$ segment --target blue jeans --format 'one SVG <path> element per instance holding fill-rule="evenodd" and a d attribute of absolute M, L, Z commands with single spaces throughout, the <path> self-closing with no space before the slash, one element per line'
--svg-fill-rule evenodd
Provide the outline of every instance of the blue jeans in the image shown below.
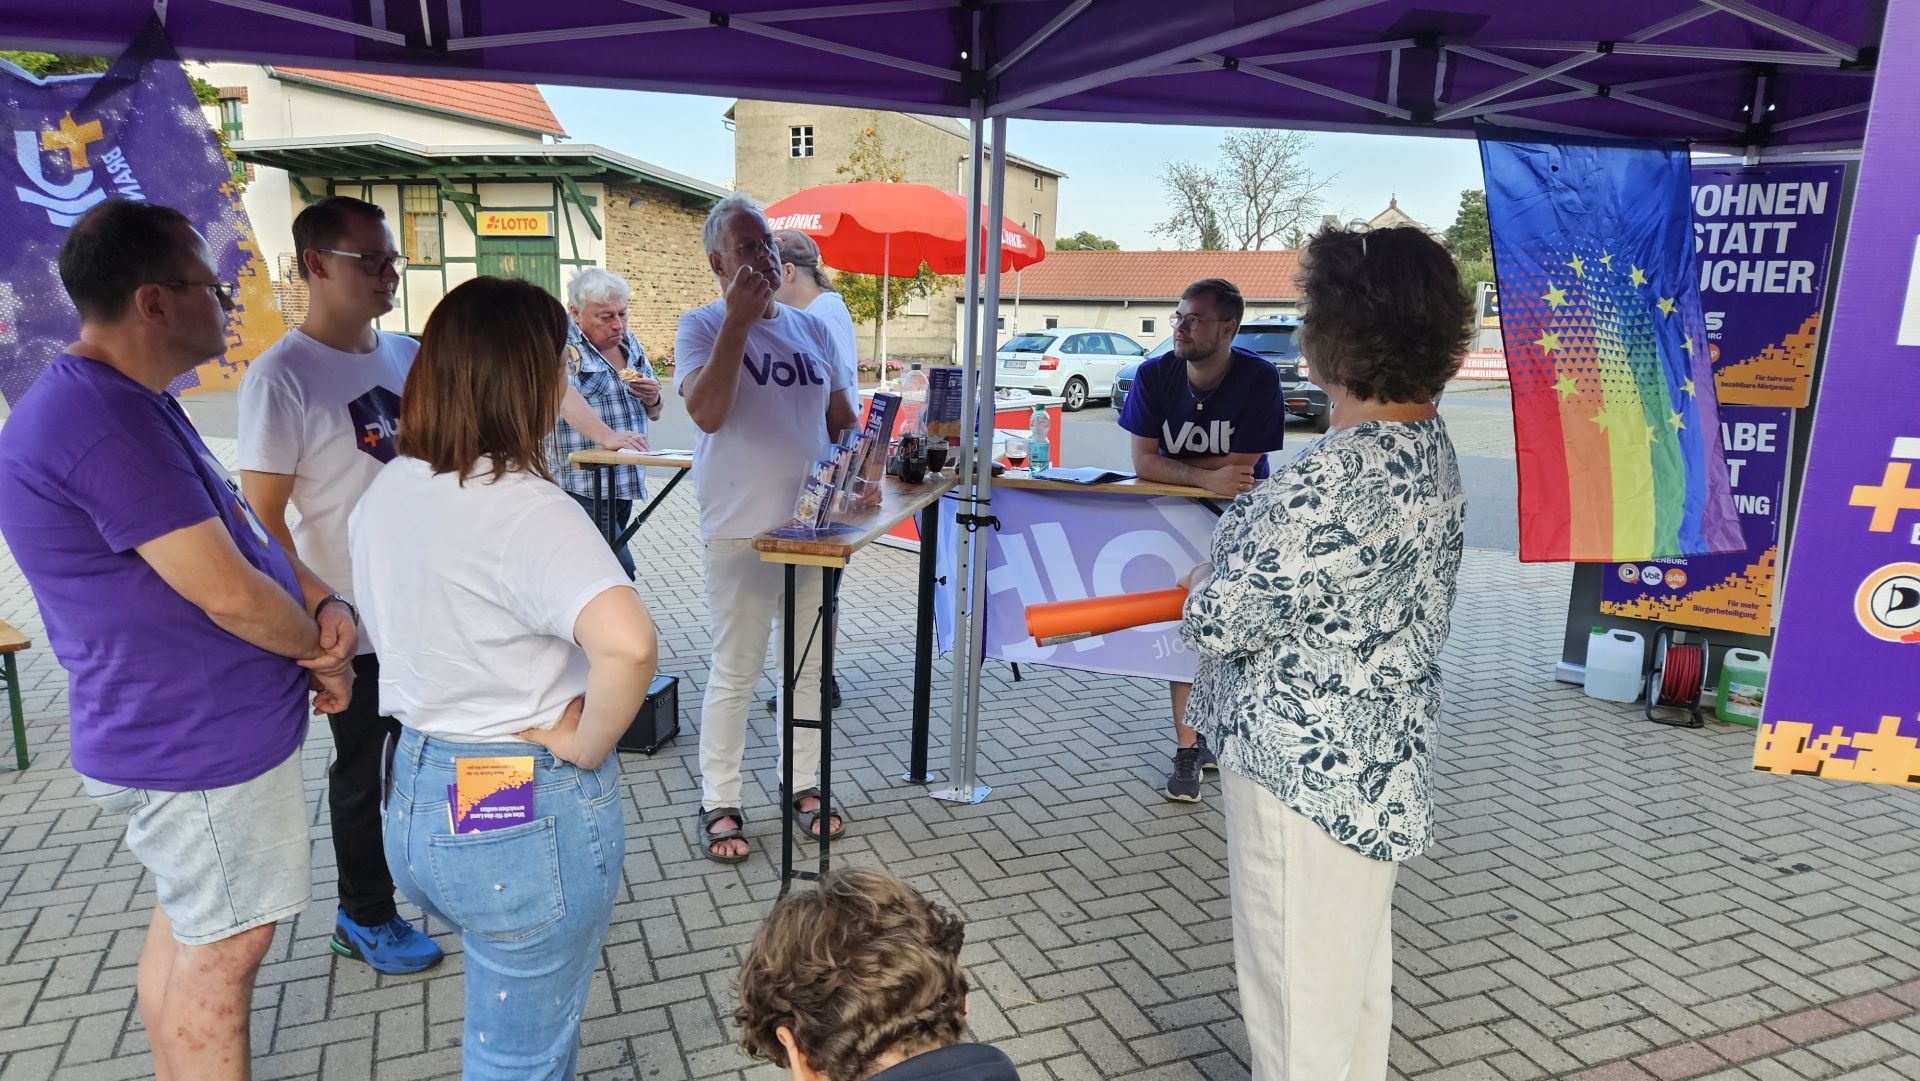
<path fill-rule="evenodd" d="M 567 1081 L 575 1077 L 583 1012 L 621 880 L 625 845 L 623 808 L 616 755 L 592 771 L 560 762 L 532 743 L 455 743 L 404 729 L 396 745 L 384 818 L 384 846 L 397 888 L 425 912 L 459 929 L 466 958 L 462 1081 Z M 452 835 L 446 792 L 453 783 L 456 757 L 529 756 L 535 759 L 534 821 L 494 831 Z"/>

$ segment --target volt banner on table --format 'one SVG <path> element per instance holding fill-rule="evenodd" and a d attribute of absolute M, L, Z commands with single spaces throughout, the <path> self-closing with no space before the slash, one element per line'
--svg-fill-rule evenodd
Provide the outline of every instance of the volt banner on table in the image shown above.
<path fill-rule="evenodd" d="M 1719 423 L 1689 227 L 1690 167 L 1685 149 L 1539 143 L 1489 138 L 1480 142 L 1513 403 L 1519 495 L 1520 559 L 1527 561 L 1636 561 L 1741 551 L 1744 547 L 1717 430 Z"/>
<path fill-rule="evenodd" d="M 156 21 L 106 73 L 39 79 L 0 61 L 0 121 L 11 133 L 11 149 L 0 148 L 0 395 L 11 403 L 24 393 L 55 354 L 77 336 L 78 318 L 58 277 L 58 254 L 70 227 L 90 208 L 110 198 L 152 201 L 181 210 L 210 242 L 221 280 L 238 285 L 238 307 L 230 322 L 227 354 L 206 360 L 170 388 L 180 393 L 236 387 L 246 363 L 286 331 L 226 159 L 179 63 Z"/>
<path fill-rule="evenodd" d="M 1770 165 L 1754 167 L 1694 168 L 1692 176 L 1693 231 L 1701 301 L 1719 402 L 1726 405 L 1805 406 L 1809 399 L 1845 167 L 1840 165 Z"/>
<path fill-rule="evenodd" d="M 1726 452 L 1733 495 L 1746 544 L 1745 550 L 1728 554 L 1609 564 L 1602 580 L 1600 611 L 1616 616 L 1764 636 L 1771 630 L 1781 510 L 1790 463 L 1791 409 L 1721 405 L 1722 442 Z"/>
<path fill-rule="evenodd" d="M 997 488 L 992 491 L 992 512 L 1001 522 L 999 530 L 984 532 L 987 579 L 985 657 L 1110 674 L 1191 682 L 1195 665 L 1175 623 L 1136 628 L 1049 647 L 1037 646 L 1025 631 L 1025 608 L 1028 604 L 1171 588 L 1194 566 L 1206 560 L 1217 516 L 1191 498 Z M 954 588 L 949 582 L 935 607 L 942 649 L 950 642 Z M 942 546 L 946 547 L 953 522 L 943 519 Z"/>
<path fill-rule="evenodd" d="M 1914 199 L 1914 178 L 1920 175 L 1920 5 L 1888 5 L 1866 137 L 1792 541 L 1781 616 L 1753 762 L 1758 770 L 1920 787 L 1920 230 L 1920 203 Z"/>

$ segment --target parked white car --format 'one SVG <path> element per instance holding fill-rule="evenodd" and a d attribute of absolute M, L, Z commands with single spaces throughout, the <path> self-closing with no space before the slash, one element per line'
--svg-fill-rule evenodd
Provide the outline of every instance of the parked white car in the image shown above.
<path fill-rule="evenodd" d="M 1058 328 L 1017 335 L 998 347 L 994 386 L 1027 390 L 1037 394 L 1061 397 L 1065 412 L 1079 411 L 1091 398 L 1111 399 L 1119 370 L 1142 357 L 1146 351 L 1129 336 L 1113 331 L 1085 328 Z"/>

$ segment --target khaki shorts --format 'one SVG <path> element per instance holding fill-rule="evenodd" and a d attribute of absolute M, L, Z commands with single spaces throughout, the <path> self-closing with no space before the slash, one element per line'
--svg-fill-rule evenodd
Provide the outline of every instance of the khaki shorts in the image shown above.
<path fill-rule="evenodd" d="M 126 845 L 156 879 L 159 904 L 172 923 L 175 940 L 186 945 L 204 945 L 298 915 L 310 898 L 310 846 L 298 748 L 284 762 L 260 776 L 238 785 L 201 791 L 177 792 L 129 788 L 82 777 L 86 792 L 104 811 L 128 814 Z"/>

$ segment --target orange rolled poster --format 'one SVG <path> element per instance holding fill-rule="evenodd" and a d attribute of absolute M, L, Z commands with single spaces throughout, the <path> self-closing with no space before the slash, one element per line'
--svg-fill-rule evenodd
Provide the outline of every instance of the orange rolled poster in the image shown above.
<path fill-rule="evenodd" d="M 1180 620 L 1188 590 L 1174 588 L 1157 591 L 1132 593 L 1029 605 L 1025 610 L 1028 633 L 1043 647 L 1129 628 Z"/>

